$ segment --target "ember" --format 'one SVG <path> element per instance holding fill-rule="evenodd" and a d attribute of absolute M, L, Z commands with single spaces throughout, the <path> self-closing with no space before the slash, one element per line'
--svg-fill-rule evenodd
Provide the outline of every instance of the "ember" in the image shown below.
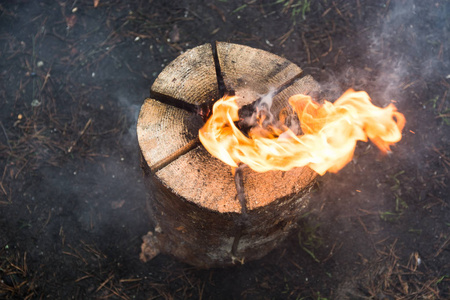
<path fill-rule="evenodd" d="M 285 117 L 281 115 L 277 123 L 270 122 L 267 126 L 263 125 L 267 115 L 262 114 L 255 126 L 250 129 L 247 137 L 235 124 L 239 119 L 239 108 L 236 102 L 236 96 L 227 96 L 217 101 L 214 106 L 212 115 L 199 132 L 200 141 L 210 153 L 232 167 L 237 167 L 241 162 L 257 172 L 263 172 L 271 170 L 278 170 L 287 171 L 295 167 L 307 166 L 322 175 L 327 171 L 336 172 L 345 166 L 352 158 L 357 141 L 366 141 L 370 140 L 384 153 L 390 151 L 390 146 L 401 140 L 401 132 L 405 123 L 405 117 L 391 104 L 384 108 L 374 106 L 366 92 L 349 90 L 333 103 L 326 101 L 321 105 L 313 101 L 309 95 L 296 95 L 289 98 L 289 103 L 296 113 L 300 122 L 301 134 L 297 134 L 283 123 Z"/>

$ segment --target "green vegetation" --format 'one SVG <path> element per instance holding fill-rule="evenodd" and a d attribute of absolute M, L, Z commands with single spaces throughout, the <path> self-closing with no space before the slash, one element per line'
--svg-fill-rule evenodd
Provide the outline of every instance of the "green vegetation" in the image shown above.
<path fill-rule="evenodd" d="M 443 111 L 441 111 L 444 103 L 445 99 L 442 99 L 441 103 L 439 103 L 440 96 L 436 95 L 431 99 L 426 102 L 425 105 L 431 107 L 431 108 L 436 115 L 436 118 L 440 118 L 444 123 L 445 125 L 449 125 L 450 127 L 450 109 L 446 109 Z"/>
<path fill-rule="evenodd" d="M 380 212 L 380 217 L 383 221 L 387 221 L 392 222 L 397 220 L 399 215 L 397 213 L 388 211 L 384 211 L 386 212 Z"/>
<path fill-rule="evenodd" d="M 437 285 L 442 282 L 445 278 L 450 278 L 450 275 L 444 275 L 440 277 L 435 283 L 435 285 Z"/>
<path fill-rule="evenodd" d="M 322 238 L 318 235 L 317 230 L 318 229 L 320 225 L 313 225 L 315 226 L 310 226 L 306 227 L 302 230 L 300 230 L 298 235 L 300 247 L 313 258 L 316 262 L 320 263 L 320 261 L 316 256 L 314 252 L 316 249 L 320 247 L 323 243 Z"/>
<path fill-rule="evenodd" d="M 233 9 L 232 14 L 234 14 L 246 8 L 247 6 L 247 4 L 244 4 L 242 5 L 234 10 Z"/>
<path fill-rule="evenodd" d="M 445 112 L 439 113 L 437 117 L 442 119 L 442 120 L 446 125 L 450 126 L 450 109 L 446 109 L 448 110 L 443 111 Z"/>
<path fill-rule="evenodd" d="M 393 182 L 394 183 L 390 188 L 390 189 L 393 193 L 395 198 L 395 211 L 393 212 L 390 211 L 380 212 L 380 218 L 384 221 L 390 221 L 388 222 L 396 221 L 408 207 L 407 203 L 400 197 L 401 193 L 401 182 L 399 178 L 402 175 L 406 172 L 403 170 L 389 177 Z"/>
<path fill-rule="evenodd" d="M 311 8 L 311 4 L 310 0 L 299 0 L 295 3 L 291 0 L 278 0 L 273 4 L 282 4 L 283 6 L 283 12 L 286 13 L 290 12 L 290 15 L 294 25 L 295 25 L 297 21 L 299 16 L 301 16 L 302 20 L 306 20 L 306 14 L 310 12 Z"/>

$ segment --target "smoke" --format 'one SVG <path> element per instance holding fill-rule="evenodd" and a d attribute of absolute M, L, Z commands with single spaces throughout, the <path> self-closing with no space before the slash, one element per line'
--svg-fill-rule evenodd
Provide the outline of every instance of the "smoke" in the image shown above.
<path fill-rule="evenodd" d="M 365 16 L 366 22 L 361 28 L 369 29 L 358 32 L 351 39 L 347 36 L 335 42 L 336 45 L 343 44 L 344 54 L 335 57 L 336 68 L 324 70 L 315 76 L 320 82 L 323 96 L 328 100 L 333 100 L 339 97 L 346 89 L 367 90 L 376 104 L 386 106 L 394 99 L 399 107 L 406 101 L 411 102 L 411 96 L 415 97 L 429 87 L 431 83 L 444 79 L 449 66 L 449 57 L 448 30 L 449 24 L 448 13 L 449 7 L 448 3 L 424 3 L 416 1 L 391 1 L 384 11 L 385 17 L 375 19 L 370 14 L 368 9 Z M 428 99 L 423 99 L 421 104 L 425 105 Z M 314 74 L 317 69 L 311 68 Z"/>
<path fill-rule="evenodd" d="M 272 113 L 271 110 L 273 102 L 273 98 L 275 94 L 276 90 L 275 88 L 270 88 L 269 92 L 261 97 L 259 102 L 258 100 L 254 105 L 255 109 L 256 119 L 262 120 L 262 127 L 266 128 L 268 124 L 273 124 L 275 120 L 275 118 Z"/>
<path fill-rule="evenodd" d="M 295 113 L 291 110 L 287 109 L 290 105 L 287 99 L 281 98 L 279 97 L 277 101 L 281 101 L 284 103 L 278 103 L 278 106 L 283 108 L 281 112 L 272 110 L 273 103 L 276 95 L 277 89 L 272 86 L 267 94 L 260 95 L 259 99 L 252 104 L 242 108 L 239 111 L 240 118 L 239 127 L 242 131 L 251 133 L 262 136 L 271 135 L 278 136 L 278 139 L 290 139 L 292 132 L 297 135 L 301 133 L 300 123 Z M 237 94 L 239 95 L 239 90 Z"/>
<path fill-rule="evenodd" d="M 432 98 L 442 99 L 443 106 L 440 110 L 445 110 L 445 103 L 442 88 L 432 90 L 445 80 L 450 65 L 449 46 L 447 42 L 449 24 L 448 13 L 449 7 L 448 3 L 423 3 L 419 1 L 391 1 L 385 12 L 385 17 L 376 19 L 382 23 L 370 25 L 364 24 L 372 30 L 363 30 L 352 40 L 343 42 L 355 45 L 348 50 L 347 60 L 340 71 L 333 71 L 327 70 L 320 75 L 326 79 L 320 81 L 323 97 L 332 101 L 348 88 L 367 91 L 376 105 L 385 106 L 392 102 L 398 107 L 400 112 L 404 113 L 407 121 L 407 126 L 403 133 L 404 141 L 400 141 L 397 152 L 410 162 L 417 160 L 419 154 L 426 150 L 427 145 L 422 143 L 415 145 L 414 151 L 408 151 L 399 146 L 410 141 L 415 141 L 408 129 L 413 131 L 420 130 L 425 115 L 437 112 L 431 111 L 430 105 L 437 107 L 436 101 L 430 102 Z M 436 139 L 436 135 L 427 136 L 431 143 Z M 367 22 L 373 21 L 368 15 Z"/>
<path fill-rule="evenodd" d="M 117 97 L 119 104 L 123 111 L 124 115 L 128 121 L 128 129 L 125 131 L 128 133 L 122 136 L 122 143 L 128 147 L 136 144 L 137 140 L 137 131 L 136 133 L 137 122 L 141 106 L 133 103 L 126 94 L 120 93 Z"/>
<path fill-rule="evenodd" d="M 261 97 L 261 99 L 257 105 L 260 109 L 263 109 L 270 110 L 272 106 L 273 98 L 274 95 L 276 90 L 275 88 L 270 88 L 269 92 Z"/>
<path fill-rule="evenodd" d="M 251 104 L 245 106 L 240 109 L 239 114 L 240 119 L 239 123 L 239 127 L 245 131 L 255 126 L 260 122 L 263 124 L 261 124 L 264 128 L 268 126 L 267 125 L 272 123 L 275 119 L 271 111 L 273 100 L 276 90 L 275 88 L 271 87 L 268 93 L 261 95 L 258 100 Z M 249 93 L 244 90 L 237 90 L 236 93 L 237 97 L 243 97 L 242 95 Z"/>
<path fill-rule="evenodd" d="M 365 230 L 375 230 L 393 236 L 401 235 L 382 218 L 381 212 L 388 212 L 399 218 L 409 213 L 414 214 L 410 209 L 401 207 L 397 201 L 404 201 L 406 205 L 421 207 L 432 184 L 426 177 L 431 175 L 435 170 L 430 162 L 436 155 L 433 151 L 433 147 L 440 147 L 448 135 L 448 127 L 438 121 L 436 115 L 448 108 L 448 94 L 449 52 L 448 36 L 449 20 L 448 15 L 450 4 L 413 1 L 390 1 L 390 7 L 385 10 L 385 17 L 376 19 L 382 23 L 370 25 L 365 24 L 371 31 L 361 31 L 351 42 L 355 46 L 341 70 L 333 72 L 326 70 L 327 79 L 320 82 L 324 95 L 333 101 L 343 90 L 353 87 L 357 90 L 367 90 L 375 105 L 386 106 L 392 101 L 405 116 L 407 123 L 403 133 L 403 138 L 393 149 L 392 155 L 382 157 L 371 144 L 360 143 L 357 147 L 354 160 L 337 174 L 326 174 L 319 183 L 320 189 L 313 195 L 311 223 L 323 224 L 330 236 L 336 236 L 338 241 L 350 234 L 350 239 L 357 238 L 358 233 L 352 226 L 363 226 Z M 367 252 L 366 245 L 349 242 L 350 247 L 342 250 L 335 260 L 344 259 L 347 254 Z M 343 278 L 341 286 L 346 284 Z"/>
<path fill-rule="evenodd" d="M 447 37 L 445 22 L 449 23 L 448 18 L 445 14 L 445 9 L 430 10 L 430 4 L 409 2 L 405 6 L 395 2 L 386 17 L 380 31 L 371 34 L 371 42 L 368 50 L 368 58 L 373 61 L 376 68 L 380 71 L 375 82 L 377 89 L 383 91 L 380 95 L 385 99 L 389 100 L 395 98 L 399 101 L 405 100 L 412 89 L 422 82 L 430 82 L 438 80 L 443 67 L 448 67 L 449 61 L 442 53 L 448 53 L 448 45 L 443 38 Z"/>

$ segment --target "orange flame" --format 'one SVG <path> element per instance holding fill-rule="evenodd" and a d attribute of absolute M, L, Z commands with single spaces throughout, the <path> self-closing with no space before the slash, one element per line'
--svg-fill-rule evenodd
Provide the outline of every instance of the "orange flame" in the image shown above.
<path fill-rule="evenodd" d="M 390 146 L 401 140 L 401 132 L 405 123 L 404 115 L 399 113 L 393 103 L 384 108 L 374 106 L 366 92 L 358 92 L 350 89 L 332 104 L 326 100 L 322 106 L 313 101 L 309 95 L 296 95 L 289 98 L 289 102 L 297 114 L 303 134 L 297 135 L 285 125 L 279 126 L 268 125 L 266 129 L 258 125 L 251 129 L 247 136 L 233 123 L 239 120 L 238 113 L 239 109 L 235 96 L 227 96 L 217 101 L 213 108 L 213 114 L 199 131 L 199 138 L 206 149 L 213 155 L 232 167 L 237 167 L 241 162 L 257 172 L 263 172 L 271 170 L 281 170 L 286 171 L 296 167 L 308 166 L 322 176 L 326 171 L 337 172 L 347 164 L 352 158 L 357 141 L 366 141 L 370 139 L 384 153 L 390 151 Z"/>

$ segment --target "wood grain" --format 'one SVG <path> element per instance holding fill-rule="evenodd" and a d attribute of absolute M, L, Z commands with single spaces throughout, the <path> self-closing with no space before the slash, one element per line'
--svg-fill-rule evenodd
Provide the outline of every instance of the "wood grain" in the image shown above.
<path fill-rule="evenodd" d="M 157 164 L 171 155 L 192 141 L 197 139 L 198 134 L 198 130 L 202 125 L 201 118 L 184 110 L 160 102 L 154 99 L 147 98 L 142 106 L 137 125 L 137 134 L 138 140 L 142 154 L 147 164 L 151 167 Z"/>
<path fill-rule="evenodd" d="M 186 52 L 170 63 L 158 76 L 151 88 L 151 92 L 173 98 L 189 104 L 199 105 L 213 99 L 217 100 L 219 96 L 218 83 L 216 73 L 212 48 L 210 44 L 207 44 L 197 47 Z"/>
<path fill-rule="evenodd" d="M 233 212 L 239 213 L 241 210 L 238 200 L 236 198 L 236 191 L 231 167 L 230 167 L 208 153 L 203 146 L 199 146 L 156 173 L 156 175 L 165 185 L 170 186 L 174 193 L 185 199 L 208 209 L 222 213 Z"/>
<path fill-rule="evenodd" d="M 263 95 L 268 93 L 272 90 L 276 90 L 295 77 L 298 77 L 302 72 L 301 68 L 283 58 L 268 52 L 246 46 L 221 42 L 217 42 L 216 44 L 221 73 L 227 90 L 235 92 L 240 98 L 238 102 L 239 106 L 243 106 L 252 103 Z"/>

